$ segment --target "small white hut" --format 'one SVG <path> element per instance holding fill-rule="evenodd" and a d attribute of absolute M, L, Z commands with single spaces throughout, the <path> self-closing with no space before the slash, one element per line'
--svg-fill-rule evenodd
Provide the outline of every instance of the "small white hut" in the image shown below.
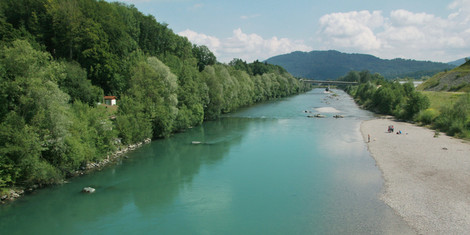
<path fill-rule="evenodd" d="M 108 105 L 112 106 L 116 105 L 116 103 L 117 97 L 115 96 L 104 96 L 104 100 L 106 105 Z"/>

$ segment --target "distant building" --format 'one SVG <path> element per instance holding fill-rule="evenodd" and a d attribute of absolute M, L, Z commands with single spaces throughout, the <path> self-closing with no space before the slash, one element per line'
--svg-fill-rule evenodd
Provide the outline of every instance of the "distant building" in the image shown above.
<path fill-rule="evenodd" d="M 116 103 L 117 97 L 115 96 L 104 96 L 104 100 L 106 105 L 108 105 L 112 106 L 116 105 Z"/>

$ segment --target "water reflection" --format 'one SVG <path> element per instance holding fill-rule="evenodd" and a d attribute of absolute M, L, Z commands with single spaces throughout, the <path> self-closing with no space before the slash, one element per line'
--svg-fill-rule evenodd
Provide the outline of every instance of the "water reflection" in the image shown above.
<path fill-rule="evenodd" d="M 139 170 L 133 174 L 133 190 L 132 188 L 134 202 L 141 212 L 146 213 L 152 213 L 162 210 L 164 211 L 166 206 L 171 204 L 178 194 L 181 188 L 190 186 L 194 176 L 198 174 L 202 164 L 208 166 L 215 165 L 223 159 L 227 152 L 241 141 L 243 136 L 242 133 L 250 123 L 249 120 L 243 119 L 235 118 L 233 119 L 223 119 L 216 121 L 207 123 L 202 126 L 171 138 L 154 142 L 149 150 L 143 150 L 135 153 L 139 159 L 136 168 L 146 170 Z M 193 145 L 192 141 L 198 141 L 202 144 Z"/>

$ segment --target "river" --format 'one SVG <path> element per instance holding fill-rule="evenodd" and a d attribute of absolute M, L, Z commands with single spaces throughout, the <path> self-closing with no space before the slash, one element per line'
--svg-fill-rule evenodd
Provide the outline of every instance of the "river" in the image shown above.
<path fill-rule="evenodd" d="M 88 175 L 71 179 L 69 183 L 37 191 L 14 202 L 0 207 L 0 234 L 385 234 L 404 234 L 413 232 L 393 211 L 379 199 L 384 184 L 380 171 L 368 151 L 359 131 L 361 121 L 372 118 L 372 114 L 357 107 L 349 96 L 342 91 L 334 90 L 337 95 L 327 94 L 321 89 L 316 89 L 304 94 L 252 106 L 165 139 L 155 141 L 131 153 L 118 164 Z M 321 108 L 326 108 L 323 113 L 327 118 L 307 118 Z M 81 188 L 91 186 L 97 189 L 94 194 L 81 194 Z M 333 119 L 334 114 L 342 114 L 344 118 Z M 195 146 L 192 141 L 202 142 Z"/>

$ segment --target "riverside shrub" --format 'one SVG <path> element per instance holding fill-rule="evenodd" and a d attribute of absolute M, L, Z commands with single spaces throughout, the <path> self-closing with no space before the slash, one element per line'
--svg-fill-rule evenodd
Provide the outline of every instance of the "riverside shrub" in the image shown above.
<path fill-rule="evenodd" d="M 439 112 L 436 110 L 431 108 L 427 108 L 429 109 L 423 110 L 417 114 L 417 121 L 421 122 L 423 124 L 428 125 L 432 123 L 439 115 Z"/>

